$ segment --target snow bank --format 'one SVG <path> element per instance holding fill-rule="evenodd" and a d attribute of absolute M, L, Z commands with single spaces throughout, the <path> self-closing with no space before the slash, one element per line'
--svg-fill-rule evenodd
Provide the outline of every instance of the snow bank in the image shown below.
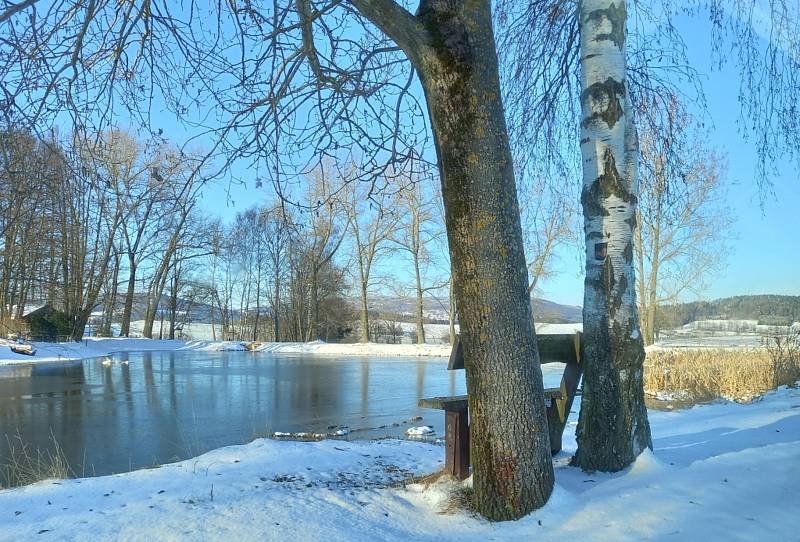
<path fill-rule="evenodd" d="M 324 355 L 353 356 L 400 357 L 412 356 L 449 357 L 452 347 L 448 344 L 426 344 L 422 345 L 412 344 L 355 343 L 351 344 L 327 343 L 320 341 L 305 343 L 265 343 L 256 350 L 262 352 Z"/>
<path fill-rule="evenodd" d="M 427 425 L 425 426 L 418 426 L 409 428 L 405 431 L 407 435 L 413 437 L 417 437 L 429 435 L 434 433 L 435 431 L 432 426 Z"/>
<path fill-rule="evenodd" d="M 0 347 L 0 365 L 20 363 L 47 362 L 65 360 L 76 360 L 97 357 L 102 357 L 119 352 L 148 351 L 167 351 L 190 350 L 211 351 L 246 350 L 245 346 L 239 342 L 186 341 L 180 340 L 162 340 L 119 338 L 106 338 L 100 339 L 90 338 L 78 343 L 49 343 L 39 342 L 33 343 L 37 350 L 35 356 L 30 356 L 12 353 L 9 349 Z"/>
<path fill-rule="evenodd" d="M 633 466 L 619 474 L 585 473 L 567 464 L 576 444 L 571 430 L 565 434 L 565 451 L 556 457 L 556 486 L 548 505 L 517 522 L 490 523 L 460 510 L 441 515 L 463 484 L 437 483 L 430 487 L 398 484 L 409 476 L 440 469 L 445 449 L 425 443 L 391 440 L 360 442 L 301 442 L 263 440 L 217 450 L 194 459 L 156 469 L 91 479 L 43 482 L 24 488 L 0 491 L 0 540 L 65 540 L 108 539 L 151 540 L 233 540 L 464 541 L 535 539 L 545 541 L 663 540 L 797 540 L 800 524 L 796 514 L 800 502 L 800 389 L 783 388 L 750 405 L 721 402 L 680 411 L 650 413 L 656 452 L 645 452 Z"/>

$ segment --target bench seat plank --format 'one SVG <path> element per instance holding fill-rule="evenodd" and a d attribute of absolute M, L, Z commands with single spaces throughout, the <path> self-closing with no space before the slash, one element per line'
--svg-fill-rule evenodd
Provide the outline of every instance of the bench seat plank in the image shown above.
<path fill-rule="evenodd" d="M 449 411 L 458 411 L 467 410 L 468 406 L 468 402 L 467 395 L 462 395 L 458 396 L 443 396 L 439 397 L 423 398 L 418 401 L 418 406 L 422 408 L 428 408 Z M 546 388 L 544 391 L 544 397 L 547 399 L 564 399 L 562 388 Z"/>
<path fill-rule="evenodd" d="M 448 396 L 425 398 L 418 400 L 418 406 L 422 408 L 428 408 L 449 411 L 466 411 L 468 404 L 467 395 L 463 395 L 459 396 Z"/>

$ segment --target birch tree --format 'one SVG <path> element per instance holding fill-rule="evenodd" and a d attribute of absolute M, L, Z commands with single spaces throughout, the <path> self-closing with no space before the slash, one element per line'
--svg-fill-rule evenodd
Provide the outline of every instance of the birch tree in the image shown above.
<path fill-rule="evenodd" d="M 577 431 L 578 449 L 573 461 L 585 470 L 617 471 L 630 464 L 644 449 L 653 448 L 643 390 L 644 351 L 635 298 L 634 251 L 634 232 L 636 225 L 638 141 L 626 76 L 625 46 L 627 2 L 616 0 L 581 0 L 577 6 L 580 28 L 581 86 L 581 148 L 584 178 L 581 199 L 583 205 L 586 258 L 582 352 L 582 362 L 584 366 L 583 393 Z"/>

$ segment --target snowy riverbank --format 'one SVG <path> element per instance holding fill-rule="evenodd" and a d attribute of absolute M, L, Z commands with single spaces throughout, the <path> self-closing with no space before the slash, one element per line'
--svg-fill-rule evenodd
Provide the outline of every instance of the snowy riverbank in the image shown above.
<path fill-rule="evenodd" d="M 12 353 L 8 347 L 0 346 L 0 365 L 85 359 L 106 356 L 113 353 L 122 352 L 151 351 L 241 351 L 247 349 L 244 343 L 235 341 L 206 341 L 160 340 L 124 338 L 108 338 L 104 339 L 86 339 L 80 343 L 34 343 L 37 352 L 34 356 Z M 352 344 L 337 344 L 318 341 L 310 343 L 264 343 L 258 350 L 263 352 L 301 354 L 317 354 L 347 356 L 403 357 L 418 356 L 445 357 L 450 355 L 451 345 L 414 345 L 362 343 Z"/>
<path fill-rule="evenodd" d="M 650 412 L 656 452 L 643 454 L 633 467 L 619 474 L 586 474 L 566 464 L 575 447 L 573 430 L 565 433 L 565 451 L 556 458 L 556 488 L 548 505 L 518 522 L 491 524 L 462 511 L 442 515 L 448 486 L 387 487 L 410 475 L 430 472 L 440 468 L 444 448 L 422 443 L 391 440 L 364 442 L 327 441 L 307 443 L 258 440 L 248 445 L 223 448 L 193 459 L 155 469 L 99 478 L 43 482 L 23 488 L 0 491 L 0 540 L 70 540 L 93 539 L 153 540 L 426 540 L 437 541 L 535 538 L 539 540 L 639 540 L 643 539 L 754 540 L 796 540 L 800 527 L 796 514 L 800 501 L 800 389 L 780 389 L 749 405 L 721 402 L 673 412 Z"/>
<path fill-rule="evenodd" d="M 265 343 L 257 349 L 261 352 L 282 353 L 299 353 L 325 355 L 354 356 L 376 356 L 383 357 L 398 356 L 403 357 L 412 356 L 449 357 L 452 347 L 448 344 L 394 344 L 372 343 L 355 343 L 345 344 L 316 341 L 307 343 Z"/>
<path fill-rule="evenodd" d="M 49 362 L 67 360 L 77 360 L 105 356 L 118 352 L 195 350 L 206 351 L 245 350 L 244 344 L 237 342 L 189 341 L 116 338 L 86 339 L 79 343 L 49 343 L 39 342 L 33 343 L 36 348 L 36 354 L 32 356 L 13 353 L 6 347 L 0 347 L 0 365 L 22 363 Z"/>

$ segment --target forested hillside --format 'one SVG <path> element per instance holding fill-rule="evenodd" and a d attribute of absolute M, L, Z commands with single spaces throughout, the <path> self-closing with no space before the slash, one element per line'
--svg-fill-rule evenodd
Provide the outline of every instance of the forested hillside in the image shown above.
<path fill-rule="evenodd" d="M 751 295 L 747 296 L 737 296 L 709 301 L 700 301 L 663 306 L 659 312 L 660 328 L 665 329 L 677 327 L 696 320 L 711 319 L 742 319 L 757 320 L 764 324 L 785 324 L 800 320 L 800 296 L 770 295 Z"/>

